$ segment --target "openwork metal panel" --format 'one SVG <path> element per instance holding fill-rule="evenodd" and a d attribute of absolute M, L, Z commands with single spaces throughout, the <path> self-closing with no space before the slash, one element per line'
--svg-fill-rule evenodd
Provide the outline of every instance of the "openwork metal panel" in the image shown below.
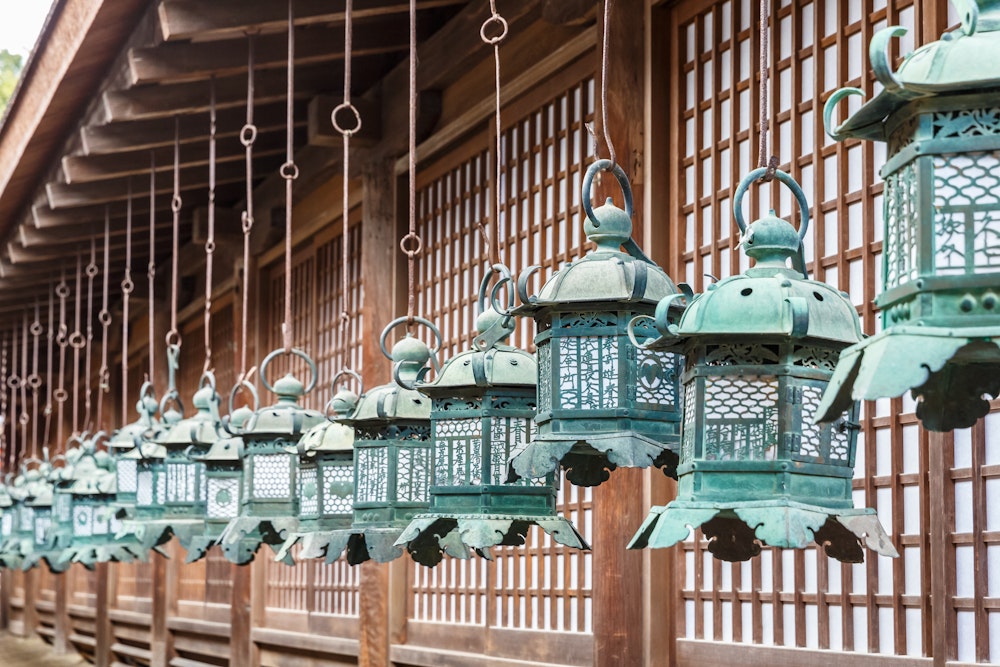
<path fill-rule="evenodd" d="M 712 559 L 700 534 L 683 544 L 679 580 L 683 605 L 679 634 L 688 638 L 905 655 L 932 655 L 938 645 L 950 660 L 1000 663 L 1000 545 L 997 541 L 997 462 L 1000 458 L 1000 424 L 994 414 L 969 431 L 957 432 L 939 464 L 927 434 L 918 427 L 909 398 L 864 404 L 854 484 L 855 504 L 875 507 L 901 554 L 894 560 L 867 553 L 864 565 L 840 565 L 817 549 L 784 552 L 767 549 L 754 561 L 733 565 Z M 913 207 L 912 193 L 882 184 L 876 173 L 885 160 L 884 147 L 855 141 L 835 143 L 822 133 L 822 104 L 831 91 L 842 85 L 859 86 L 869 98 L 875 91 L 866 50 L 874 30 L 899 23 L 911 29 L 895 53 L 939 37 L 922 30 L 935 20 L 942 28 L 957 23 L 941 3 L 886 0 L 864 3 L 842 0 L 786 0 L 772 2 L 770 60 L 773 152 L 786 170 L 798 179 L 812 205 L 813 222 L 804 246 L 813 275 L 848 292 L 859 311 L 865 331 L 873 334 L 880 324 L 871 302 L 881 286 L 883 257 L 887 258 L 890 282 L 910 280 L 915 242 L 894 232 L 882 243 L 883 196 L 895 207 Z M 672 10 L 671 32 L 677 46 L 663 64 L 663 76 L 677 80 L 668 121 L 677 127 L 678 146 L 668 160 L 678 175 L 668 217 L 681 223 L 670 273 L 701 291 L 712 275 L 723 277 L 745 269 L 731 215 L 731 192 L 740 177 L 756 165 L 758 97 L 758 3 L 754 0 L 679 3 Z M 784 216 L 793 212 L 787 193 L 775 186 L 751 194 L 750 219 L 768 211 L 771 196 Z M 992 165 L 967 163 L 941 165 L 987 186 L 995 177 Z M 945 498 L 931 498 L 927 472 L 944 480 Z M 946 597 L 944 614 L 933 615 L 930 594 Z M 943 511 L 945 527 L 935 534 L 931 514 Z M 933 573 L 932 560 L 944 561 L 945 581 Z M 955 225 L 956 245 L 967 231 Z"/>
<path fill-rule="evenodd" d="M 293 258 L 292 277 L 293 344 L 309 353 L 318 365 L 317 389 L 304 401 L 306 406 L 320 410 L 329 399 L 329 383 L 342 366 L 342 349 L 347 348 L 347 361 L 356 371 L 361 372 L 362 319 L 358 310 L 360 289 L 361 233 L 355 226 L 350 236 L 350 253 L 348 306 L 352 314 L 345 332 L 340 326 L 340 315 L 344 308 L 342 289 L 342 248 L 340 235 L 330 237 L 329 230 L 320 233 L 296 251 Z M 300 561 L 291 567 L 278 563 L 268 563 L 266 573 L 268 593 L 266 602 L 268 609 L 304 611 L 326 614 L 353 615 L 357 613 L 358 575 L 342 559 L 328 566 L 324 562 Z M 266 335 L 260 350 L 261 356 L 282 345 L 280 328 L 284 315 L 284 269 L 280 262 L 263 274 L 267 277 L 264 293 Z M 268 373 L 274 379 L 291 370 L 303 381 L 307 380 L 307 370 L 297 357 L 280 356 L 272 365 Z M 360 211 L 354 210 L 350 217 L 353 226 L 360 220 Z M 262 402 L 272 402 L 274 397 L 261 395 Z M 270 560 L 264 553 L 260 558 Z"/>
<path fill-rule="evenodd" d="M 503 259 L 516 273 L 533 264 L 543 265 L 531 284 L 534 291 L 562 264 L 585 253 L 579 202 L 580 183 L 591 156 L 589 136 L 584 124 L 593 121 L 594 84 L 585 72 L 561 90 L 545 89 L 505 117 L 502 136 L 501 209 L 499 220 Z M 518 629 L 530 628 L 585 632 L 592 630 L 591 587 L 592 555 L 555 544 L 542 532 L 532 528 L 525 546 L 496 548 L 493 562 L 476 559 L 461 561 L 447 558 L 433 570 L 412 564 L 410 619 Z M 418 227 L 424 250 L 417 262 L 419 286 L 417 311 L 440 326 L 444 339 L 442 359 L 468 348 L 474 335 L 477 290 L 486 262 L 477 224 L 491 213 L 493 159 L 485 131 L 479 145 L 457 151 L 437 164 L 421 169 L 418 199 Z M 587 537 L 591 532 L 591 491 L 563 485 L 558 506 Z M 522 321 L 511 343 L 533 351 L 534 326 Z"/>

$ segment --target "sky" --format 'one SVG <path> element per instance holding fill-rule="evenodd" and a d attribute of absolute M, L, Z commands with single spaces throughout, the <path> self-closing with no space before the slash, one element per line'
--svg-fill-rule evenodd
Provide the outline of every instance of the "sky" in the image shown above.
<path fill-rule="evenodd" d="M 6 49 L 11 52 L 27 56 L 31 50 L 51 5 L 51 0 L 0 0 L 0 50 Z"/>

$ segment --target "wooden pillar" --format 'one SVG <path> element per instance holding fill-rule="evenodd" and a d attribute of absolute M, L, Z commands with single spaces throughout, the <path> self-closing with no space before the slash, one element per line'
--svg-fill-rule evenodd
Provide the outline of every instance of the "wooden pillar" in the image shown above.
<path fill-rule="evenodd" d="M 231 565 L 232 587 L 230 653 L 230 665 L 251 665 L 251 609 L 251 566 L 243 566 Z"/>
<path fill-rule="evenodd" d="M 644 591 L 651 584 L 643 574 L 645 555 L 640 551 L 627 550 L 626 545 L 642 521 L 647 510 L 642 491 L 647 472 L 643 470 L 620 468 L 594 492 L 594 667 L 613 667 L 642 664 L 644 657 Z M 635 25 L 645 12 L 645 0 L 620 0 L 614 4 L 610 26 L 607 98 L 608 131 L 617 153 L 617 161 L 631 181 L 635 204 L 634 237 L 643 239 L 643 123 L 645 102 L 644 71 L 644 38 L 637 38 Z M 620 205 L 622 200 L 615 179 L 604 177 L 597 191 L 597 202 L 610 195 Z M 597 115 L 601 114 L 600 47 L 595 62 L 598 81 Z M 607 158 L 608 152 L 601 138 L 599 156 Z M 603 14 L 598 23 L 598 42 L 603 34 Z"/>
<path fill-rule="evenodd" d="M 950 477 L 954 456 L 954 441 L 952 433 L 939 433 L 929 432 L 928 437 L 929 481 L 927 499 L 937 499 L 930 515 L 930 539 L 929 547 L 931 608 L 932 646 L 933 666 L 942 667 L 957 656 L 956 614 L 953 606 L 955 554 L 951 538 L 955 519 L 954 491 Z"/>
<path fill-rule="evenodd" d="M 375 386 L 390 381 L 389 362 L 381 353 L 378 342 L 381 331 L 393 317 L 393 310 L 384 305 L 394 303 L 396 280 L 386 279 L 386 267 L 395 267 L 398 259 L 395 207 L 394 201 L 396 180 L 392 162 L 383 160 L 366 164 L 362 174 L 362 221 L 360 227 L 361 239 L 361 281 L 365 288 L 364 302 L 361 307 L 363 326 L 362 366 L 367 387 Z M 390 572 L 391 565 L 368 562 L 361 565 L 359 624 L 359 667 L 390 667 L 389 650 L 393 635 L 391 619 L 399 617 L 390 610 L 395 598 L 391 595 L 393 577 Z"/>
<path fill-rule="evenodd" d="M 23 599 L 24 605 L 22 613 L 23 623 L 23 636 L 30 638 L 36 634 L 38 618 L 36 607 L 37 570 L 33 569 L 24 572 L 23 576 L 24 588 L 24 595 Z"/>
<path fill-rule="evenodd" d="M 110 601 L 109 563 L 97 563 L 94 570 L 96 596 L 95 603 L 95 639 L 94 658 L 96 667 L 108 667 L 112 662 L 111 646 L 113 642 L 113 636 L 109 614 Z M 67 615 L 66 619 L 67 627 L 69 619 Z"/>
<path fill-rule="evenodd" d="M 68 611 L 68 574 L 64 573 L 55 577 L 55 587 L 53 641 L 53 648 L 56 653 L 64 654 L 70 650 L 69 636 L 70 630 Z M 100 607 L 100 599 L 97 603 Z"/>
<path fill-rule="evenodd" d="M 167 654 L 168 635 L 167 620 L 167 606 L 169 569 L 166 558 L 154 552 L 151 556 L 153 567 L 152 577 L 150 642 L 152 667 L 166 667 L 169 661 Z"/>

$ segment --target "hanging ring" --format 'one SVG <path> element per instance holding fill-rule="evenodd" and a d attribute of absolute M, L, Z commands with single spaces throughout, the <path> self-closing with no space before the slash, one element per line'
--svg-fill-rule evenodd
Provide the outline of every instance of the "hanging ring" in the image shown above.
<path fill-rule="evenodd" d="M 32 389 L 36 390 L 40 388 L 42 384 L 42 379 L 37 373 L 33 373 L 27 377 L 26 382 L 27 386 Z"/>
<path fill-rule="evenodd" d="M 7 379 L 7 384 L 8 388 L 15 390 L 19 389 L 24 385 L 22 380 L 19 376 L 13 375 Z"/>
<path fill-rule="evenodd" d="M 172 329 L 167 332 L 165 337 L 165 341 L 168 348 L 173 347 L 180 348 L 181 342 L 181 337 L 177 329 Z"/>
<path fill-rule="evenodd" d="M 44 331 L 44 329 L 40 322 L 36 321 L 30 325 L 29 331 L 32 335 L 36 336 L 40 336 Z"/>
<path fill-rule="evenodd" d="M 112 317 L 110 311 L 103 309 L 99 312 L 98 317 L 99 323 L 106 327 L 110 326 L 112 322 Z"/>
<path fill-rule="evenodd" d="M 595 227 L 600 227 L 600 221 L 595 217 L 591 201 L 591 190 L 594 177 L 598 172 L 610 170 L 616 178 L 621 188 L 624 198 L 624 211 L 630 219 L 633 215 L 633 193 L 627 176 L 620 166 L 608 159 L 601 159 L 595 161 L 588 169 L 584 177 L 581 195 L 583 209 L 587 217 Z"/>
<path fill-rule="evenodd" d="M 242 379 L 231 389 L 229 396 L 229 412 L 230 416 L 235 410 L 235 402 L 237 394 L 244 390 L 249 393 L 251 399 L 252 411 L 255 412 L 259 409 L 259 397 L 255 386 L 246 379 Z M 248 373 L 248 378 L 251 373 Z"/>
<path fill-rule="evenodd" d="M 216 248 L 216 244 L 213 238 L 206 241 L 204 246 L 206 254 L 213 254 Z"/>
<path fill-rule="evenodd" d="M 174 195 L 171 200 L 171 210 L 173 213 L 177 213 L 181 211 L 182 205 L 182 200 L 180 195 Z"/>
<path fill-rule="evenodd" d="M 253 217 L 249 213 L 248 211 L 242 211 L 241 218 L 242 230 L 244 234 L 248 234 L 252 229 L 254 221 Z"/>
<path fill-rule="evenodd" d="M 56 296 L 63 299 L 68 298 L 70 294 L 70 290 L 67 284 L 63 282 L 58 285 L 55 289 Z"/>
<path fill-rule="evenodd" d="M 175 388 L 167 392 L 160 401 L 159 407 L 159 411 L 162 417 L 166 412 L 166 407 L 172 403 L 178 408 L 178 411 L 182 416 L 185 412 L 185 406 L 179 394 Z"/>
<path fill-rule="evenodd" d="M 431 356 L 433 359 L 443 344 L 443 338 L 439 330 L 433 323 L 426 319 L 421 317 L 413 317 L 412 320 L 407 316 L 402 316 L 390 322 L 382 332 L 379 341 L 381 351 L 388 359 L 392 360 L 392 356 L 386 345 L 387 339 L 391 330 L 402 324 L 407 324 L 416 323 L 424 325 L 431 331 L 437 342 L 436 346 L 430 349 Z"/>
<path fill-rule="evenodd" d="M 30 422 L 30 416 L 27 412 L 22 412 L 19 416 L 18 421 L 21 426 L 27 426 Z"/>
<path fill-rule="evenodd" d="M 491 265 L 490 270 L 484 277 L 480 285 L 478 305 L 480 313 L 485 312 L 488 298 L 490 307 L 498 313 L 506 315 L 515 305 L 513 288 L 508 290 L 507 307 L 502 307 L 499 301 L 499 292 L 506 285 L 513 282 L 511 271 L 507 266 L 499 263 Z M 499 280 L 490 290 L 489 285 L 492 275 L 499 275 Z"/>
<path fill-rule="evenodd" d="M 243 146 L 250 147 L 256 141 L 258 130 L 254 124 L 245 124 L 240 131 L 240 141 Z"/>
<path fill-rule="evenodd" d="M 90 262 L 86 267 L 86 273 L 87 277 L 92 278 L 96 277 L 98 273 L 98 268 L 96 263 Z"/>
<path fill-rule="evenodd" d="M 86 344 L 86 339 L 82 333 L 78 331 L 74 331 L 74 332 L 70 334 L 68 339 L 68 343 L 72 348 L 77 349 L 82 349 Z"/>
<path fill-rule="evenodd" d="M 417 256 L 422 250 L 422 238 L 412 231 L 400 239 L 400 244 L 399 244 L 403 254 L 410 258 Z"/>
<path fill-rule="evenodd" d="M 202 373 L 198 386 L 199 389 L 209 386 L 215 392 L 217 387 L 216 380 L 214 373 L 209 370 Z"/>
<path fill-rule="evenodd" d="M 296 180 L 299 176 L 299 167 L 292 161 L 287 161 L 280 166 L 279 173 L 284 180 Z"/>
<path fill-rule="evenodd" d="M 277 394 L 273 387 L 266 377 L 266 370 L 271 361 L 281 355 L 288 355 L 297 356 L 305 361 L 309 369 L 311 376 L 309 382 L 304 390 L 304 394 L 308 394 L 315 388 L 317 380 L 318 374 L 317 366 L 313 360 L 307 353 L 300 349 L 294 348 L 287 350 L 280 348 L 273 351 L 266 356 L 262 362 L 260 368 L 260 376 L 262 384 L 272 393 Z"/>
<path fill-rule="evenodd" d="M 331 395 L 333 395 L 340 379 L 346 377 L 353 379 L 356 383 L 358 389 L 357 394 L 360 395 L 364 393 L 364 384 L 361 375 L 352 369 L 343 369 L 334 376 L 331 382 Z"/>
<path fill-rule="evenodd" d="M 508 22 L 500 14 L 494 14 L 486 19 L 482 25 L 480 31 L 480 35 L 483 42 L 490 45 L 497 45 L 505 39 L 508 33 Z M 492 27 L 496 27 L 500 32 L 492 37 L 487 36 L 487 32 Z"/>
<path fill-rule="evenodd" d="M 792 176 L 782 170 L 775 170 L 774 174 L 775 178 L 789 188 L 799 205 L 801 221 L 798 233 L 800 241 L 804 238 L 808 228 L 810 218 L 809 213 L 809 205 L 804 193 L 799 185 Z M 741 233 L 746 233 L 747 226 L 742 209 L 742 199 L 751 185 L 767 172 L 767 167 L 756 169 L 747 174 L 739 184 L 733 197 L 733 215 Z"/>
<path fill-rule="evenodd" d="M 362 129 L 362 120 L 358 109 L 350 102 L 345 101 L 334 108 L 331 113 L 331 123 L 336 131 L 346 137 L 351 137 Z M 349 129 L 343 127 L 338 123 L 337 118 L 338 113 L 344 110 L 350 110 L 354 117 L 355 125 L 353 128 Z"/>
<path fill-rule="evenodd" d="M 53 392 L 53 399 L 59 403 L 63 403 L 67 400 L 69 396 L 67 390 L 62 387 L 57 387 Z"/>

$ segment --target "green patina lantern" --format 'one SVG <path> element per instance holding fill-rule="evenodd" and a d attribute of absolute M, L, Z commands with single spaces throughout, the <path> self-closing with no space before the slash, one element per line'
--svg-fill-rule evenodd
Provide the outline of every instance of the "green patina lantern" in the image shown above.
<path fill-rule="evenodd" d="M 26 506 L 25 501 L 29 496 L 29 488 L 24 465 L 21 470 L 10 482 L 8 476 L 7 493 L 11 500 L 11 504 L 4 514 L 10 520 L 4 525 L 7 534 L 0 550 L 0 567 L 11 569 L 20 569 L 26 555 L 30 555 L 33 542 L 33 523 L 32 508 Z"/>
<path fill-rule="evenodd" d="M 122 534 L 133 533 L 145 549 L 166 543 L 172 536 L 176 536 L 182 547 L 187 551 L 194 536 L 204 533 L 204 518 L 207 507 L 207 492 L 205 478 L 205 465 L 197 456 L 207 453 L 212 444 L 222 438 L 222 426 L 219 409 L 220 398 L 216 391 L 216 382 L 212 372 L 205 372 L 199 382 L 199 388 L 191 399 L 197 413 L 191 417 L 178 420 L 154 439 L 155 444 L 164 448 L 163 471 L 163 504 L 161 516 L 154 521 L 132 521 L 125 524 Z M 183 407 L 175 391 L 164 396 L 164 402 L 172 400 L 183 414 Z M 161 414 L 170 414 L 164 411 L 161 402 Z"/>
<path fill-rule="evenodd" d="M 327 555 L 327 546 L 333 531 L 342 531 L 350 527 L 354 500 L 354 429 L 331 419 L 331 413 L 341 416 L 355 406 L 358 395 L 346 389 L 335 393 L 339 380 L 349 374 L 362 387 L 361 377 L 353 371 L 341 371 L 332 382 L 331 391 L 332 397 L 325 408 L 328 419 L 309 429 L 290 452 L 298 456 L 299 527 L 290 535 L 276 555 L 276 560 L 284 560 L 291 557 L 290 550 L 298 542 L 304 545 L 299 555 L 303 558 L 319 558 Z"/>
<path fill-rule="evenodd" d="M 537 296 L 528 296 L 527 281 L 537 266 L 522 274 L 517 285 L 522 305 L 513 314 L 533 318 L 537 326 L 536 342 L 539 373 L 537 431 L 530 443 L 512 462 L 514 473 L 523 477 L 541 477 L 556 471 L 561 463 L 568 479 L 576 485 L 591 486 L 602 483 L 616 467 L 660 467 L 668 476 L 675 476 L 680 418 L 679 358 L 674 353 L 638 349 L 628 343 L 627 325 L 636 315 L 652 315 L 658 302 L 679 292 L 667 274 L 643 254 L 632 238 L 632 194 L 625 172 L 607 160 L 599 160 L 587 170 L 582 189 L 585 234 L 597 247 L 584 257 L 565 266 L 547 281 Z M 623 189 L 625 210 L 615 207 L 610 201 L 595 210 L 590 207 L 590 190 L 595 173 L 610 168 Z"/>
<path fill-rule="evenodd" d="M 115 462 L 108 453 L 97 449 L 98 442 L 106 439 L 106 434 L 101 432 L 82 440 L 80 447 L 82 452 L 72 465 L 68 490 L 71 497 L 73 524 L 73 543 L 61 557 L 66 561 L 78 562 L 89 568 L 100 562 L 129 562 L 137 559 L 145 560 L 147 551 L 133 539 L 117 539 L 115 535 L 117 531 L 114 502 L 117 487 Z"/>
<path fill-rule="evenodd" d="M 58 569 L 59 564 L 58 559 L 47 549 L 48 543 L 48 534 L 53 524 L 53 482 L 51 478 L 54 469 L 46 457 L 44 460 L 39 461 L 37 469 L 38 476 L 31 486 L 31 490 L 24 502 L 24 506 L 31 509 L 32 532 L 32 542 L 30 553 L 26 553 L 21 566 L 22 571 L 26 571 L 37 565 L 44 559 L 50 564 L 54 561 Z"/>
<path fill-rule="evenodd" d="M 493 272 L 502 276 L 493 293 L 511 276 L 508 270 L 498 263 L 487 274 L 480 288 L 478 330 L 472 349 L 449 359 L 432 382 L 422 382 L 423 372 L 417 377 L 414 387 L 431 399 L 431 440 L 434 448 L 429 510 L 416 516 L 395 543 L 405 547 L 415 561 L 428 566 L 436 565 L 445 554 L 468 559 L 473 551 L 488 559 L 491 546 L 523 544 L 530 525 L 538 525 L 558 543 L 577 548 L 590 548 L 570 522 L 556 513 L 557 476 L 553 471 L 538 479 L 523 479 L 505 484 L 509 457 L 528 442 L 536 409 L 538 370 L 533 355 L 503 343 L 514 331 L 512 318 L 487 305 L 486 291 Z M 397 382 L 407 382 L 397 370 Z"/>
<path fill-rule="evenodd" d="M 70 562 L 65 557 L 66 550 L 72 545 L 73 532 L 72 511 L 72 499 L 68 491 L 69 480 L 72 470 L 71 460 L 80 452 L 79 448 L 71 448 L 65 456 L 58 456 L 49 461 L 47 451 L 42 469 L 48 485 L 48 491 L 36 497 L 32 502 L 34 513 L 34 549 L 31 555 L 26 558 L 22 568 L 26 570 L 42 562 L 54 573 L 60 573 L 68 569 Z"/>
<path fill-rule="evenodd" d="M 880 172 L 885 182 L 884 199 L 883 291 L 874 302 L 883 312 L 882 332 L 845 350 L 818 414 L 819 420 L 832 420 L 854 400 L 900 396 L 909 389 L 917 401 L 916 414 L 927 429 L 941 431 L 971 426 L 990 409 L 986 396 L 1000 396 L 1000 165 L 1000 0 L 967 0 L 956 4 L 963 16 L 962 27 L 908 55 L 894 73 L 886 50 L 892 37 L 906 33 L 904 28 L 894 27 L 878 32 L 871 41 L 870 56 L 875 76 L 885 89 L 836 129 L 830 128 L 834 106 L 845 96 L 863 93 L 857 89 L 842 89 L 829 98 L 825 111 L 826 130 L 834 139 L 858 138 L 887 142 L 889 158 Z"/>
<path fill-rule="evenodd" d="M 300 554 L 304 558 L 324 558 L 331 564 L 346 550 L 347 563 L 354 565 L 370 560 L 388 562 L 401 556 L 404 550 L 394 544 L 413 517 L 428 508 L 432 449 L 430 443 L 430 400 L 419 392 L 392 382 L 355 396 L 350 392 L 342 391 L 333 399 L 332 410 L 339 415 L 337 421 L 353 429 L 353 519 L 348 528 L 317 532 L 304 537 Z M 391 355 L 385 347 L 388 334 L 398 321 L 383 330 L 381 345 L 383 351 L 395 364 L 395 374 L 407 384 L 415 382 L 420 371 L 431 357 L 431 352 L 423 342 L 409 334 L 395 343 Z M 414 319 L 430 325 L 422 318 Z"/>
<path fill-rule="evenodd" d="M 717 558 L 733 561 L 749 559 L 760 552 L 761 544 L 785 548 L 804 548 L 812 541 L 825 546 L 828 555 L 845 562 L 863 562 L 862 543 L 883 555 L 898 556 L 872 509 L 853 509 L 852 482 L 857 432 L 857 404 L 852 402 L 833 424 L 816 426 L 812 422 L 841 350 L 862 339 L 857 313 L 846 295 L 806 275 L 801 245 L 808 223 L 808 204 L 798 184 L 781 170 L 774 175 L 791 189 L 801 209 L 802 224 L 799 231 L 772 213 L 746 227 L 740 207 L 746 188 L 767 172 L 760 168 L 743 179 L 734 196 L 734 210 L 744 252 L 757 262 L 752 269 L 714 284 L 691 301 L 678 325 L 670 325 L 667 316 L 668 301 L 661 302 L 654 322 L 662 337 L 645 343 L 648 348 L 679 351 L 687 358 L 684 374 L 684 416 L 677 499 L 664 507 L 654 507 L 628 547 L 668 547 L 686 538 L 692 527 L 700 527 L 709 540 L 708 548 Z"/>
<path fill-rule="evenodd" d="M 14 525 L 16 514 L 14 507 L 14 500 L 9 493 L 8 484 L 10 477 L 9 474 L 5 483 L 0 484 L 0 554 L 2 554 L 4 546 L 13 534 Z M 4 567 L 1 562 L 0 567 Z"/>
<path fill-rule="evenodd" d="M 327 419 L 321 412 L 303 408 L 298 401 L 316 386 L 316 365 L 307 354 L 297 349 L 272 351 L 261 364 L 261 380 L 267 389 L 278 396 L 277 404 L 255 411 L 242 435 L 243 447 L 241 504 L 239 515 L 230 521 L 218 540 L 227 559 L 241 565 L 250 562 L 262 543 L 277 551 L 299 524 L 299 503 L 297 477 L 297 456 L 292 453 L 303 433 Z M 271 386 L 266 377 L 266 369 L 275 357 L 282 354 L 290 354 L 301 357 L 310 368 L 311 378 L 308 387 L 290 373 Z M 291 557 L 286 557 L 285 562 L 291 564 Z"/>
<path fill-rule="evenodd" d="M 115 502 L 118 518 L 134 518 L 137 500 L 139 463 L 141 459 L 141 449 L 137 451 L 143 441 L 155 440 L 160 435 L 161 425 L 155 417 L 158 405 L 151 382 L 147 381 L 142 385 L 136 407 L 139 419 L 116 430 L 107 441 L 107 450 L 115 464 L 117 489 Z"/>
<path fill-rule="evenodd" d="M 191 538 L 187 551 L 187 562 L 193 562 L 202 558 L 207 554 L 208 549 L 217 544 L 221 535 L 230 522 L 239 516 L 242 499 L 243 441 L 242 434 L 248 421 L 260 405 L 255 387 L 247 381 L 240 381 L 230 393 L 228 422 L 224 419 L 223 427 L 229 435 L 214 442 L 206 453 L 191 455 L 205 466 L 206 509 L 203 533 Z M 235 396 L 242 390 L 249 392 L 252 407 L 246 406 L 234 408 Z"/>

